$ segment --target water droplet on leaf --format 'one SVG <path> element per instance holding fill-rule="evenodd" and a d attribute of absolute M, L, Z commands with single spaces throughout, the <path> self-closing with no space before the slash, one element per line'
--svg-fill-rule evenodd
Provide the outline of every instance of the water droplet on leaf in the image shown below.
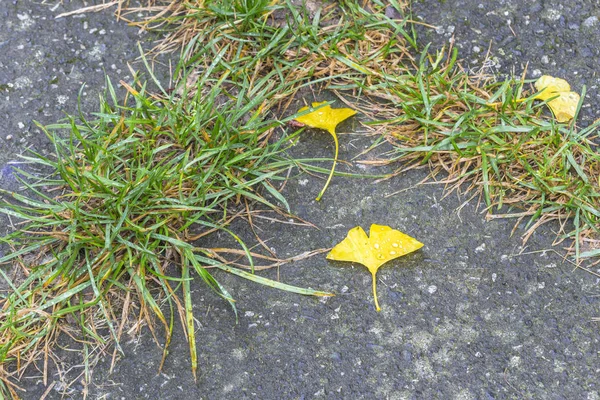
<path fill-rule="evenodd" d="M 399 231 L 386 226 L 372 224 L 370 231 L 370 238 L 360 226 L 351 229 L 345 239 L 334 247 L 327 256 L 327 259 L 341 261 L 357 262 L 367 267 L 372 274 L 373 284 L 373 293 L 377 311 L 381 311 L 377 300 L 376 283 L 376 273 L 379 267 L 388 261 L 412 252 L 422 247 L 423 244 L 411 237 Z M 374 249 L 378 251 L 371 251 Z"/>

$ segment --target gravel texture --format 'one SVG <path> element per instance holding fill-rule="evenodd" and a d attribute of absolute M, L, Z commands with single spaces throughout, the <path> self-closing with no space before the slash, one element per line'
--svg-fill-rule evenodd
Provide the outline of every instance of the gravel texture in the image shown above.
<path fill-rule="evenodd" d="M 364 268 L 328 261 L 321 255 L 265 274 L 288 283 L 335 291 L 337 296 L 324 301 L 273 290 L 223 274 L 215 274 L 238 301 L 239 323 L 226 304 L 198 282 L 193 293 L 198 323 L 199 374 L 196 383 L 190 373 L 188 348 L 180 329 L 175 336 L 162 374 L 156 374 L 162 352 L 149 335 L 124 340 L 125 357 L 109 375 L 110 358 L 96 368 L 89 398 L 152 399 L 505 399 L 600 399 L 598 322 L 590 321 L 600 315 L 600 287 L 598 279 L 565 263 L 549 249 L 554 236 L 551 224 L 536 232 L 524 250 L 518 234 L 511 237 L 512 221 L 485 222 L 475 202 L 452 195 L 444 198 L 441 186 L 420 186 L 390 197 L 386 195 L 417 184 L 425 172 L 416 171 L 376 185 L 367 181 L 335 178 L 321 202 L 313 201 L 323 182 L 307 175 L 289 182 L 285 193 L 294 212 L 319 226 L 314 229 L 264 222 L 260 226 L 270 246 L 282 257 L 336 244 L 355 225 L 388 224 L 425 242 L 423 250 L 387 264 L 378 274 L 381 314 L 373 310 L 370 276 Z M 126 64 L 138 56 L 136 42 L 141 39 L 137 30 L 115 21 L 109 11 L 54 20 L 54 15 L 84 6 L 78 1 L 50 4 L 2 0 L 0 4 L 0 113 L 4 122 L 0 127 L 0 187 L 17 188 L 8 163 L 30 146 L 44 152 L 48 143 L 32 121 L 51 123 L 76 110 L 77 94 L 84 83 L 80 109 L 85 113 L 96 111 L 97 94 L 103 91 L 104 71 L 116 82 L 129 79 Z M 491 61 L 499 73 L 521 73 L 528 62 L 528 77 L 550 74 L 566 78 L 578 92 L 585 83 L 589 91 L 584 110 L 586 122 L 599 117 L 596 71 L 600 52 L 600 11 L 594 0 L 473 1 L 462 0 L 439 2 L 431 0 L 414 2 L 412 13 L 439 28 L 421 34 L 421 42 L 433 41 L 437 47 L 453 39 L 467 68 L 480 68 L 491 41 Z M 329 157 L 333 149 L 329 135 L 316 132 L 304 134 L 294 151 L 299 155 Z M 342 125 L 341 146 L 340 158 L 349 159 L 368 142 L 360 134 L 359 125 L 351 121 Z M 27 391 L 22 398 L 37 399 L 46 391 L 36 370 L 20 381 Z M 67 391 L 66 398 L 81 399 L 83 387 L 78 381 Z M 61 398 L 60 376 L 50 377 L 57 382 L 46 398 Z M 215 244 L 227 238 L 213 237 Z"/>

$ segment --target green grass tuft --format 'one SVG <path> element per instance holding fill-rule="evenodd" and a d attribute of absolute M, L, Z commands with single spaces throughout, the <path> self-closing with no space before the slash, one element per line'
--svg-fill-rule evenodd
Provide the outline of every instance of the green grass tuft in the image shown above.
<path fill-rule="evenodd" d="M 194 375 L 197 367 L 190 283 L 196 275 L 236 310 L 233 298 L 205 267 L 215 267 L 262 284 L 307 295 L 328 296 L 325 292 L 294 287 L 266 279 L 219 261 L 211 250 L 193 245 L 202 237 L 216 230 L 227 232 L 239 243 L 252 270 L 253 257 L 246 245 L 227 226 L 235 217 L 244 213 L 248 205 L 278 210 L 287 204 L 275 185 L 295 163 L 283 155 L 293 138 L 280 129 L 284 122 L 270 118 L 261 110 L 265 96 L 256 92 L 250 96 L 245 87 L 206 76 L 197 80 L 193 95 L 188 96 L 188 88 L 181 86 L 168 98 L 150 95 L 143 84 L 124 85 L 129 92 L 120 104 L 111 82 L 107 82 L 109 98 L 101 100 L 101 107 L 94 120 L 69 118 L 65 123 L 41 127 L 54 147 L 53 157 L 34 153 L 23 158 L 33 166 L 53 171 L 50 175 L 34 175 L 18 169 L 29 195 L 3 192 L 10 201 L 0 205 L 0 212 L 18 219 L 20 229 L 0 239 L 15 252 L 0 258 L 0 264 L 16 266 L 26 277 L 15 282 L 0 268 L 0 272 L 13 291 L 0 299 L 0 365 L 16 364 L 16 370 L 21 370 L 49 349 L 60 331 L 65 329 L 65 317 L 70 315 L 79 322 L 85 353 L 95 352 L 85 339 L 99 343 L 101 348 L 110 343 L 118 345 L 132 294 L 141 308 L 139 315 L 153 325 L 152 316 L 158 318 L 166 333 L 165 356 L 173 329 L 173 317 L 178 311 L 184 321 L 189 341 Z M 1 375 L 8 386 L 10 374 Z M 179 266 L 176 274 L 168 267 Z M 104 326 L 105 336 L 98 332 Z"/>
<path fill-rule="evenodd" d="M 471 76 L 458 68 L 451 68 L 452 58 L 442 62 L 424 52 L 418 67 L 407 75 L 402 85 L 390 85 L 386 104 L 379 106 L 379 115 L 389 119 L 373 122 L 373 126 L 385 127 L 387 140 L 394 145 L 394 151 L 387 156 L 386 162 L 402 162 L 402 169 L 430 165 L 432 179 L 442 172 L 448 174 L 440 180 L 447 185 L 448 193 L 457 190 L 472 191 L 486 203 L 489 218 L 517 218 L 515 229 L 522 220 L 528 221 L 523 236 L 525 243 L 539 226 L 551 221 L 559 221 L 557 244 L 568 238 L 566 245 L 578 261 L 599 255 L 598 231 L 600 227 L 600 156 L 597 151 L 599 120 L 586 127 L 577 127 L 576 119 L 565 125 L 545 116 L 549 114 L 543 102 L 534 99 L 535 93 L 524 79 L 510 79 L 498 82 L 491 77 Z M 585 96 L 584 86 L 579 109 Z"/>

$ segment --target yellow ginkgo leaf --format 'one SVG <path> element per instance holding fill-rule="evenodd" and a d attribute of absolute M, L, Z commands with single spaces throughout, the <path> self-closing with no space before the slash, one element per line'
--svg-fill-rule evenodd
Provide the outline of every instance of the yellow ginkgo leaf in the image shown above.
<path fill-rule="evenodd" d="M 370 230 L 370 237 L 368 237 L 362 227 L 358 226 L 350 230 L 346 238 L 332 249 L 326 258 L 332 260 L 356 262 L 366 266 L 372 274 L 372 284 L 374 299 L 377 311 L 380 311 L 377 297 L 376 286 L 376 272 L 380 266 L 389 261 L 417 250 L 424 245 L 415 239 L 399 231 L 383 225 L 372 224 Z"/>
<path fill-rule="evenodd" d="M 334 172 L 338 156 L 339 145 L 335 129 L 338 124 L 350 117 L 356 114 L 356 111 L 348 108 L 333 109 L 328 105 L 323 106 L 327 102 L 312 102 L 312 108 L 317 108 L 317 109 L 300 117 L 296 118 L 296 121 L 313 128 L 326 130 L 333 136 L 335 144 L 335 153 L 333 165 L 331 171 L 324 187 L 315 200 L 320 200 L 329 184 Z M 299 112 L 307 111 L 309 107 L 304 107 L 299 110 Z"/>
<path fill-rule="evenodd" d="M 540 92 L 534 98 L 545 101 L 549 99 L 555 98 L 547 102 L 555 117 L 558 122 L 567 122 L 573 118 L 574 118 L 580 98 L 579 94 L 571 91 L 570 86 L 566 80 L 545 75 L 537 80 L 535 84 L 536 89 Z"/>

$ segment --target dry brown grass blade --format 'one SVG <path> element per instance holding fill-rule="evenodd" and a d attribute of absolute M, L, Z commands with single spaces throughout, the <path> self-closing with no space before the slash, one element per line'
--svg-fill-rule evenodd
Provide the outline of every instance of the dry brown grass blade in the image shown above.
<path fill-rule="evenodd" d="M 260 266 L 261 265 L 252 267 L 248 265 L 235 262 L 237 261 L 228 260 L 220 255 L 223 254 L 230 254 L 240 256 L 236 259 L 242 259 L 248 254 L 242 250 L 230 248 L 207 248 L 202 250 L 213 256 L 213 257 L 226 264 L 249 270 L 262 270 L 274 268 L 289 263 L 296 262 L 310 258 L 316 255 L 328 252 L 331 248 L 325 248 L 307 251 L 295 256 L 283 259 L 270 256 L 266 256 L 262 254 L 253 252 L 248 253 L 254 258 L 273 262 L 271 264 Z M 211 268 L 210 266 L 206 268 Z"/>
<path fill-rule="evenodd" d="M 60 14 L 54 17 L 57 19 L 75 15 L 87 13 L 92 12 L 97 12 L 102 11 L 111 7 L 118 4 L 118 10 L 120 10 L 122 5 L 125 0 L 116 0 L 109 3 L 100 4 L 91 6 L 84 7 L 76 10 Z"/>

